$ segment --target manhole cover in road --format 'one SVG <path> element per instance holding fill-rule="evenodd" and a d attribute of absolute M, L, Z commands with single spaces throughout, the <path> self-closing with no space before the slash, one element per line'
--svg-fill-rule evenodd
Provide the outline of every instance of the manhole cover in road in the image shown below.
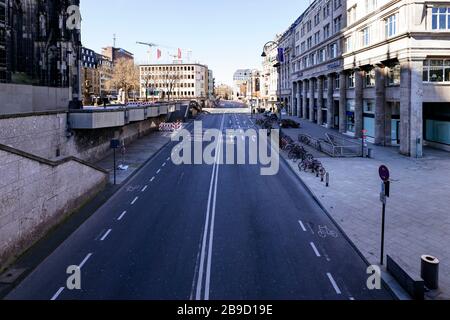
<path fill-rule="evenodd" d="M 13 269 L 9 270 L 0 275 L 0 283 L 3 284 L 12 284 L 27 270 L 25 269 Z"/>

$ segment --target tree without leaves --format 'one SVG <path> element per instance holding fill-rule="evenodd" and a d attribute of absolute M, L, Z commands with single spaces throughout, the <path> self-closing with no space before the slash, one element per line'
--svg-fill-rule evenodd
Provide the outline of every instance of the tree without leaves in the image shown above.
<path fill-rule="evenodd" d="M 114 67 L 111 80 L 107 81 L 107 86 L 109 90 L 114 89 L 118 90 L 121 89 L 125 92 L 125 103 L 129 102 L 128 101 L 128 95 L 131 90 L 139 90 L 139 71 L 137 67 L 132 60 L 124 59 L 120 59 L 115 63 Z"/>
<path fill-rule="evenodd" d="M 180 72 L 176 71 L 167 71 L 163 76 L 163 80 L 164 84 L 167 89 L 166 93 L 168 98 L 168 101 L 170 101 L 170 98 L 176 86 L 176 84 L 180 82 Z"/>

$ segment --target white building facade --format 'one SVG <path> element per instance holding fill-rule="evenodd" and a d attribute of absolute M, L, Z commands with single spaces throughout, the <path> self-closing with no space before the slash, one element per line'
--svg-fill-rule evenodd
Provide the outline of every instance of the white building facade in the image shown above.
<path fill-rule="evenodd" d="M 400 153 L 413 157 L 422 157 L 424 145 L 450 150 L 450 2 L 438 0 L 433 1 L 409 0 L 315 0 L 299 19 L 294 30 L 294 57 L 291 61 L 292 103 L 291 113 L 318 124 L 337 129 L 341 132 L 359 138 L 365 133 L 371 141 L 379 145 L 399 147 Z"/>
<path fill-rule="evenodd" d="M 278 68 L 276 66 L 278 62 L 278 51 L 279 45 L 277 45 L 281 37 L 277 35 L 272 43 L 268 44 L 265 49 L 266 56 L 263 59 L 262 67 L 261 84 L 261 97 L 262 103 L 261 107 L 267 110 L 275 111 L 277 107 L 276 104 L 277 104 L 280 93 Z"/>
<path fill-rule="evenodd" d="M 172 64 L 140 65 L 140 95 L 141 99 L 152 97 L 160 99 L 204 99 L 208 98 L 209 83 L 208 78 L 208 66 L 197 64 L 191 64 L 176 63 Z"/>

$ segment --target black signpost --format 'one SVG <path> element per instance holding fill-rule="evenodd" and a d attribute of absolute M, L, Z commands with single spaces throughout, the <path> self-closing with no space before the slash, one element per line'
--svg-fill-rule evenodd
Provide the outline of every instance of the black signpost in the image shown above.
<path fill-rule="evenodd" d="M 390 197 L 390 172 L 388 168 L 386 166 L 382 165 L 379 169 L 379 174 L 382 181 L 382 188 L 380 196 L 380 202 L 381 200 L 383 206 L 382 209 L 382 222 L 381 245 L 381 260 L 380 264 L 383 265 L 384 263 L 384 254 L 385 232 L 385 223 L 386 211 L 387 197 Z"/>
<path fill-rule="evenodd" d="M 114 174 L 114 185 L 116 185 L 116 171 L 117 167 L 116 162 L 116 149 L 120 148 L 121 144 L 120 145 L 120 140 L 116 139 L 112 139 L 114 140 L 111 140 L 111 147 L 113 150 L 114 154 L 113 158 L 114 164 L 114 170 L 113 168 Z"/>

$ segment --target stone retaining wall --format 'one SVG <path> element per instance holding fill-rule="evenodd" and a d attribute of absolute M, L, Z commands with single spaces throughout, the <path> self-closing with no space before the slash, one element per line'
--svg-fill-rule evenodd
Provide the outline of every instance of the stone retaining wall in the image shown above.
<path fill-rule="evenodd" d="M 72 157 L 53 162 L 0 144 L 0 270 L 48 232 L 52 228 L 85 203 L 104 187 L 107 181 L 108 174 L 103 170 Z"/>

